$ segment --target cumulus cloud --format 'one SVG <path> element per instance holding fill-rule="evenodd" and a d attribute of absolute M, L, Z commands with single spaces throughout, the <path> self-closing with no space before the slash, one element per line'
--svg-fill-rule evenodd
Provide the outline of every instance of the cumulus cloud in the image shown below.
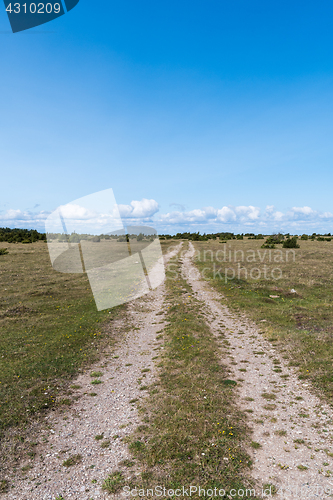
<path fill-rule="evenodd" d="M 325 212 L 321 214 L 320 213 L 320 217 L 323 219 L 328 219 L 333 218 L 333 214 L 330 212 Z"/>
<path fill-rule="evenodd" d="M 217 209 L 213 207 L 206 207 L 202 209 L 195 209 L 190 211 L 184 212 L 177 211 L 165 214 L 162 214 L 160 220 L 164 222 L 175 223 L 195 222 L 202 223 L 209 222 L 234 223 L 253 221 L 258 219 L 260 212 L 259 208 L 252 206 L 240 206 L 236 207 L 224 206 L 224 207 Z"/>
<path fill-rule="evenodd" d="M 25 228 L 29 224 L 33 224 L 37 222 L 44 222 L 50 212 L 41 211 L 37 213 L 32 212 L 28 211 L 24 211 L 17 209 L 9 209 L 3 212 L 0 212 L 0 224 L 2 225 L 9 224 L 13 225 L 13 223 L 18 225 L 22 223 L 25 224 Z"/>
<path fill-rule="evenodd" d="M 315 213 L 315 211 L 310 208 L 311 207 L 305 206 L 303 207 L 293 207 L 292 210 L 294 213 L 298 213 L 306 215 L 309 215 Z"/>
<path fill-rule="evenodd" d="M 140 201 L 134 200 L 128 205 L 110 205 L 109 210 L 107 204 L 102 204 L 102 206 L 95 208 L 93 205 L 88 208 L 75 203 L 71 203 L 60 206 L 54 213 L 42 211 L 37 212 L 27 211 L 23 211 L 19 209 L 11 209 L 0 212 L 0 226 L 4 226 L 28 228 L 33 227 L 43 232 L 45 231 L 45 223 L 47 219 L 47 232 L 63 232 L 65 227 L 70 234 L 72 231 L 92 233 L 97 232 L 108 232 L 122 227 L 122 218 L 125 225 L 131 223 L 139 224 L 149 222 L 154 215 L 158 212 L 159 208 L 157 201 L 150 199 L 143 199 Z M 64 221 L 65 226 L 60 221 Z M 61 218 L 57 214 L 61 214 Z"/>
<path fill-rule="evenodd" d="M 290 215 L 295 219 L 304 219 L 305 216 L 307 218 L 316 217 L 319 213 L 313 210 L 309 207 L 307 206 L 303 206 L 305 207 L 293 207 L 290 211 Z"/>
<path fill-rule="evenodd" d="M 118 205 L 118 209 L 121 217 L 123 218 L 140 219 L 145 219 L 150 218 L 159 211 L 159 205 L 155 200 L 151 199 L 142 199 L 141 201 L 137 201 L 133 200 L 130 205 Z"/>
<path fill-rule="evenodd" d="M 250 206 L 239 206 L 235 208 L 235 213 L 240 217 L 241 221 L 243 221 L 250 220 L 250 221 L 258 219 L 260 213 L 260 209 L 258 207 Z"/>
<path fill-rule="evenodd" d="M 129 205 L 114 205 L 109 212 L 102 210 L 94 212 L 92 206 L 88 209 L 76 204 L 68 204 L 60 207 L 62 215 L 67 221 L 74 221 L 82 233 L 85 227 L 92 227 L 91 231 L 109 232 L 111 227 L 117 222 L 118 226 L 137 225 L 143 224 L 155 227 L 160 233 L 167 232 L 190 231 L 213 232 L 225 231 L 238 232 L 285 232 L 290 231 L 301 232 L 332 232 L 333 224 L 333 213 L 317 211 L 308 206 L 294 207 L 284 211 L 276 209 L 273 205 L 267 205 L 264 210 L 252 205 L 248 205 L 196 208 L 192 210 L 183 210 L 183 207 L 160 215 L 157 201 L 150 199 L 142 199 L 141 201 L 133 200 Z M 22 211 L 18 209 L 10 209 L 0 213 L 0 226 L 34 228 L 45 231 L 45 221 L 50 213 L 42 211 L 38 212 Z M 71 224 L 68 223 L 67 230 L 71 230 Z M 57 232 L 62 232 L 61 223 Z"/>
<path fill-rule="evenodd" d="M 226 207 L 226 206 L 217 211 L 217 220 L 222 222 L 226 222 L 235 221 L 236 219 L 236 214 L 230 207 Z"/>
<path fill-rule="evenodd" d="M 86 208 L 76 204 L 67 204 L 59 207 L 59 211 L 64 218 L 74 220 L 86 220 L 93 219 L 99 215 L 96 213 Z"/>
<path fill-rule="evenodd" d="M 10 209 L 6 211 L 3 217 L 6 220 L 19 220 L 24 218 L 27 216 L 27 212 L 26 214 L 20 210 L 18 210 Z"/>
<path fill-rule="evenodd" d="M 217 232 L 221 231 L 244 232 L 268 231 L 267 232 L 296 230 L 327 231 L 331 231 L 330 227 L 324 228 L 321 224 L 323 220 L 328 223 L 333 222 L 333 215 L 330 211 L 322 213 L 307 206 L 301 207 L 293 207 L 288 210 L 284 211 L 277 210 L 273 205 L 267 205 L 264 211 L 259 208 L 252 205 L 247 206 L 242 205 L 238 206 L 224 206 L 221 208 L 207 207 L 200 209 L 196 209 L 189 211 L 176 211 L 163 214 L 159 217 L 159 221 L 164 228 L 168 228 L 171 232 L 172 227 L 178 226 L 178 231 L 185 230 L 196 230 Z"/>

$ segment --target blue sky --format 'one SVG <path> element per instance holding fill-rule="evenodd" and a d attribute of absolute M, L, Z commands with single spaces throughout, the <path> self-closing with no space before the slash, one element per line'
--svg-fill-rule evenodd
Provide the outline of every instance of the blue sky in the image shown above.
<path fill-rule="evenodd" d="M 123 217 L 131 222 L 155 225 L 162 233 L 186 230 L 271 232 L 277 230 L 299 232 L 333 232 L 332 180 L 333 136 L 333 2 L 295 1 L 154 1 L 91 2 L 80 0 L 79 4 L 68 14 L 50 23 L 22 33 L 12 34 L 4 7 L 0 7 L 1 78 L 0 83 L 0 151 L 1 173 L 0 226 L 42 228 L 48 213 L 59 206 L 98 191 L 112 187 Z"/>

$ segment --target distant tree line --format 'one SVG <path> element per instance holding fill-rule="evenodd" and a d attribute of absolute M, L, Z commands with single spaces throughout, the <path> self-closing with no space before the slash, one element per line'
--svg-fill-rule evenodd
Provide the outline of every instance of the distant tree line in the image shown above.
<path fill-rule="evenodd" d="M 153 241 L 158 235 L 146 235 L 142 233 L 136 234 L 121 234 L 123 235 L 115 234 L 110 235 L 106 234 L 93 235 L 89 234 L 79 234 L 74 232 L 69 235 L 64 233 L 47 233 L 47 240 L 57 240 L 60 242 L 78 243 L 83 240 L 87 240 L 95 242 L 99 242 L 102 240 L 115 240 L 119 242 L 124 242 L 128 241 L 135 238 L 138 242 L 146 239 Z"/>
<path fill-rule="evenodd" d="M 62 242 L 77 243 L 83 240 L 88 240 L 96 242 L 103 240 L 115 240 L 119 242 L 125 242 L 135 238 L 138 241 L 147 240 L 152 241 L 158 236 L 153 234 L 143 234 L 145 233 L 120 235 L 118 234 L 102 234 L 98 235 L 71 233 L 70 235 L 63 233 L 41 233 L 33 229 L 22 229 L 0 228 L 0 242 L 17 243 L 33 243 L 38 241 L 55 240 Z M 199 241 L 218 240 L 222 241 L 235 240 L 243 240 L 244 238 L 260 240 L 267 238 L 264 244 L 268 249 L 270 245 L 282 244 L 286 246 L 286 240 L 294 239 L 292 245 L 297 239 L 304 240 L 331 241 L 333 237 L 330 233 L 323 234 L 313 233 L 311 235 L 303 234 L 301 236 L 295 235 L 277 233 L 272 235 L 267 235 L 251 233 L 245 233 L 237 234 L 230 232 L 206 233 L 200 234 L 200 232 L 179 232 L 175 235 L 165 234 L 159 234 L 159 240 L 184 240 Z"/>
<path fill-rule="evenodd" d="M 36 242 L 40 240 L 46 240 L 46 234 L 40 233 L 36 230 L 32 229 L 31 230 L 25 229 L 20 229 L 0 228 L 0 242 L 17 243 L 32 243 Z"/>
<path fill-rule="evenodd" d="M 162 234 L 158 237 L 162 240 L 179 239 L 185 239 L 193 241 L 202 241 L 215 240 L 217 239 L 226 241 L 235 239 L 236 240 L 243 240 L 245 236 L 250 239 L 264 239 L 264 236 L 262 234 L 256 235 L 253 233 L 249 233 L 235 234 L 231 232 L 205 233 L 201 234 L 198 232 L 193 233 L 187 232 L 179 233 L 174 235 L 166 234 Z"/>
<path fill-rule="evenodd" d="M 333 237 L 330 233 L 323 234 L 313 233 L 310 235 L 304 234 L 300 236 L 298 235 L 292 235 L 289 233 L 284 234 L 280 233 L 270 235 L 264 234 L 246 233 L 236 234 L 228 232 L 200 234 L 199 232 L 194 233 L 186 232 L 178 233 L 174 235 L 164 234 L 159 235 L 160 240 L 181 239 L 185 239 L 193 241 L 206 241 L 219 239 L 220 241 L 235 240 L 242 240 L 245 238 L 259 240 L 267 239 L 264 244 L 271 245 L 280 244 L 286 248 L 289 248 L 288 245 L 294 245 L 298 239 L 304 240 L 331 241 Z M 292 244 L 288 240 L 293 240 Z M 269 249 L 269 246 L 264 247 Z"/>

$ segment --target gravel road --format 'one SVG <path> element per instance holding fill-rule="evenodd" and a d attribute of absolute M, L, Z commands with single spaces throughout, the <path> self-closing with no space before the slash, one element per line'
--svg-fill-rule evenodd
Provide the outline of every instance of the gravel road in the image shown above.
<path fill-rule="evenodd" d="M 183 272 L 197 298 L 205 304 L 206 319 L 214 334 L 221 340 L 219 333 L 223 332 L 230 345 L 226 347 L 221 341 L 221 346 L 238 383 L 241 409 L 247 412 L 253 432 L 252 440 L 261 446 L 252 452 L 254 463 L 252 474 L 259 485 L 272 484 L 283 489 L 277 498 L 301 497 L 309 499 L 328 496 L 313 493 L 318 485 L 333 490 L 333 458 L 326 453 L 332 453 L 333 412 L 331 408 L 308 390 L 309 385 L 298 379 L 296 372 L 278 352 L 274 346 L 259 334 L 260 329 L 243 315 L 237 315 L 229 310 L 223 297 L 201 278 L 192 260 L 196 250 L 190 242 L 190 249 L 183 259 Z"/>
<path fill-rule="evenodd" d="M 101 488 L 102 481 L 125 459 L 131 458 L 123 438 L 131 433 L 140 422 L 134 399 L 139 400 L 147 394 L 143 387 L 151 383 L 155 375 L 154 358 L 163 346 L 157 336 L 164 327 L 163 312 L 165 293 L 163 284 L 152 293 L 130 304 L 128 322 L 133 326 L 126 332 L 111 358 L 105 359 L 72 382 L 80 386 L 76 392 L 79 397 L 65 414 L 49 415 L 47 429 L 42 430 L 43 444 L 39 445 L 33 467 L 24 474 L 16 473 L 7 479 L 15 486 L 4 497 L 9 500 L 54 500 L 61 496 L 66 500 L 95 500 L 109 497 Z M 249 450 L 254 462 L 252 476 L 260 487 L 268 483 L 283 489 L 277 498 L 326 498 L 326 494 L 314 494 L 314 487 L 333 489 L 332 437 L 333 425 L 332 410 L 309 390 L 309 385 L 299 380 L 295 371 L 270 343 L 261 336 L 258 327 L 242 315 L 230 311 L 223 296 L 215 291 L 202 279 L 192 261 L 195 251 L 191 243 L 188 251 L 182 255 L 182 271 L 197 298 L 204 306 L 206 321 L 219 341 L 223 362 L 229 365 L 238 383 L 239 405 L 248 415 L 253 432 L 252 438 L 257 447 Z M 93 385 L 90 374 L 93 370 L 102 372 L 101 384 Z M 62 465 L 64 460 L 80 455 L 78 463 L 68 467 Z M 167 261 L 179 251 L 179 245 L 168 254 Z"/>

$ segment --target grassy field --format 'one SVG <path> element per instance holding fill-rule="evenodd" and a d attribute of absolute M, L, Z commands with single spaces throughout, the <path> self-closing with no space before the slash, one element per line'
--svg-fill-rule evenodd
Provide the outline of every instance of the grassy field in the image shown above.
<path fill-rule="evenodd" d="M 171 489 L 183 484 L 199 485 L 203 488 L 251 488 L 248 476 L 251 463 L 246 451 L 251 445 L 251 436 L 245 416 L 237 408 L 237 383 L 230 378 L 227 367 L 220 363 L 221 353 L 203 317 L 200 304 L 191 294 L 191 289 L 181 277 L 175 282 L 174 266 L 167 282 L 166 310 L 168 325 L 164 334 L 164 350 L 160 365 L 159 381 L 149 389 L 151 396 L 141 409 L 144 422 L 128 444 L 145 471 L 135 485 L 153 486 L 160 483 Z M 54 407 L 71 404 L 71 380 L 86 366 L 97 360 L 118 340 L 112 329 L 114 319 L 126 320 L 126 305 L 98 313 L 86 274 L 62 274 L 51 268 L 46 243 L 39 242 L 32 244 L 5 244 L 10 253 L 0 256 L 0 328 L 0 428 L 3 435 L 11 429 L 19 429 Z M 282 249 L 261 249 L 262 240 L 243 240 L 222 243 L 218 241 L 196 242 L 196 263 L 203 276 L 225 296 L 225 301 L 236 313 L 245 314 L 257 322 L 259 329 L 299 371 L 299 377 L 310 381 L 315 389 L 330 402 L 333 392 L 332 338 L 333 334 L 332 257 L 333 242 L 300 241 L 301 247 L 293 251 Z M 119 473 L 106 481 L 105 488 L 111 492 L 124 484 L 124 475 Z M 179 243 L 171 240 L 162 242 L 163 253 Z"/>
<path fill-rule="evenodd" d="M 1 248 L 7 248 L 9 254 L 0 255 L 0 330 L 0 432 L 12 425 L 22 424 L 34 415 L 56 406 L 68 403 L 69 382 L 83 367 L 97 360 L 106 344 L 113 343 L 114 337 L 108 326 L 118 317 L 125 317 L 126 305 L 99 312 L 97 310 L 87 276 L 83 274 L 66 274 L 55 271 L 51 265 L 47 246 L 43 241 L 30 244 L 1 243 Z M 162 248 L 165 253 L 174 242 L 162 242 Z M 121 250 L 123 245 L 119 243 Z"/>
<path fill-rule="evenodd" d="M 50 263 L 46 244 L 42 242 L 31 244 L 6 244 L 9 254 L 0 256 L 0 326 L 1 330 L 0 347 L 0 429 L 24 422 L 34 414 L 50 408 L 55 405 L 66 404 L 69 398 L 63 397 L 64 391 L 68 386 L 68 381 L 85 365 L 97 359 L 106 339 L 104 323 L 109 322 L 123 313 L 123 307 L 113 308 L 110 315 L 108 311 L 97 312 L 87 277 L 83 274 L 64 274 L 54 271 Z"/>
<path fill-rule="evenodd" d="M 162 484 L 167 489 L 176 489 L 186 485 L 195 485 L 205 489 L 249 489 L 251 485 L 247 475 L 250 469 L 251 461 L 245 450 L 245 444 L 249 447 L 251 442 L 250 435 L 245 416 L 238 411 L 236 402 L 237 394 L 237 381 L 229 379 L 229 373 L 227 367 L 221 364 L 217 342 L 211 333 L 201 314 L 201 304 L 191 295 L 192 291 L 187 282 L 180 278 L 176 281 L 167 279 L 166 318 L 169 323 L 164 334 L 164 353 L 159 364 L 160 370 L 158 381 L 150 389 L 150 396 L 141 411 L 144 424 L 140 426 L 130 442 L 130 449 L 145 470 L 131 487 L 150 488 Z M 114 492 L 125 485 L 124 475 L 119 470 L 107 479 L 104 486 L 107 491 Z M 198 494 L 192 493 L 192 498 L 199 498 Z M 173 277 L 175 273 L 169 273 L 169 278 Z"/>
<path fill-rule="evenodd" d="M 333 394 L 333 275 L 333 242 L 299 241 L 301 247 L 293 251 L 284 249 L 278 244 L 274 250 L 260 249 L 263 240 L 232 240 L 222 244 L 218 241 L 194 243 L 197 251 L 196 263 L 203 276 L 226 297 L 228 305 L 237 311 L 244 313 L 257 322 L 260 331 L 264 333 L 270 341 L 278 345 L 286 358 L 290 360 L 290 364 L 298 368 L 300 378 L 309 380 L 317 391 L 331 403 Z"/>

